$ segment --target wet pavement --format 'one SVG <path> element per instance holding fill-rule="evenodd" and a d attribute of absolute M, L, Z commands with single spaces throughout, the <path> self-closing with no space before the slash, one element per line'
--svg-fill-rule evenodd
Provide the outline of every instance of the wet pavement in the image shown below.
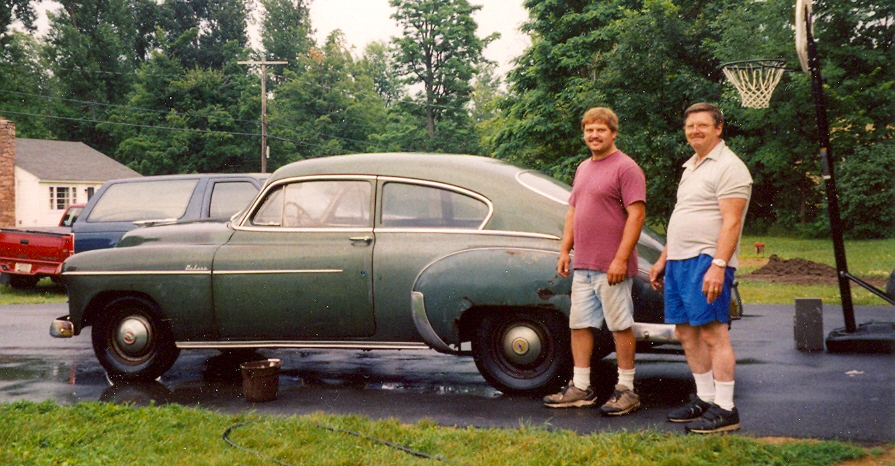
<path fill-rule="evenodd" d="M 410 423 L 426 418 L 445 425 L 492 427 L 516 427 L 524 425 L 588 432 L 645 429 L 681 431 L 681 426 L 664 421 L 667 410 L 685 401 L 694 386 L 682 355 L 638 354 L 636 388 L 642 399 L 641 411 L 618 418 L 601 417 L 596 409 L 547 409 L 534 397 L 506 396 L 488 385 L 479 374 L 471 358 L 444 355 L 431 351 L 264 350 L 223 355 L 216 351 L 184 351 L 172 369 L 154 383 L 111 385 L 93 354 L 88 330 L 74 339 L 54 339 L 48 336 L 49 321 L 68 312 L 65 304 L 4 306 L 0 307 L 0 402 L 53 400 L 65 404 L 87 401 L 145 404 L 175 403 L 227 412 L 253 411 L 272 414 L 354 414 L 377 418 L 397 418 Z M 810 353 L 794 349 L 793 306 L 746 306 L 744 320 L 734 323 L 732 336 L 738 357 L 736 399 L 745 435 L 853 440 L 870 445 L 895 442 L 895 355 Z M 256 404 L 245 400 L 238 363 L 268 357 L 282 359 L 277 400 Z M 609 397 L 616 378 L 612 356 L 594 370 L 594 384 L 602 398 Z M 871 320 L 895 322 L 895 308 L 887 306 L 856 308 L 858 324 Z M 824 336 L 844 323 L 839 307 L 824 306 Z"/>

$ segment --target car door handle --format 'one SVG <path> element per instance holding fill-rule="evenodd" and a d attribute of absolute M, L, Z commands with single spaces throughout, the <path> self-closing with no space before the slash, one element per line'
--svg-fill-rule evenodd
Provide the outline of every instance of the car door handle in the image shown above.
<path fill-rule="evenodd" d="M 373 237 L 371 236 L 362 236 L 358 237 L 350 237 L 349 240 L 355 245 L 359 245 L 359 243 L 363 243 L 363 245 L 370 245 L 373 241 Z"/>

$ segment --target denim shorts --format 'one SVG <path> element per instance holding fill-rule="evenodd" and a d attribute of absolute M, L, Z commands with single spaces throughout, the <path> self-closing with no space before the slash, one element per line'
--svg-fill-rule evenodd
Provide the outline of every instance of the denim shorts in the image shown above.
<path fill-rule="evenodd" d="M 609 331 L 619 331 L 628 329 L 634 324 L 633 313 L 632 286 L 633 280 L 630 276 L 620 283 L 613 285 L 609 285 L 606 273 L 597 270 L 578 269 L 574 270 L 571 294 L 571 308 L 569 325 L 571 329 L 594 328 L 602 328 L 605 319 Z"/>
<path fill-rule="evenodd" d="M 735 269 L 727 266 L 721 293 L 711 304 L 707 303 L 707 299 L 702 290 L 704 277 L 710 266 L 713 259 L 710 255 L 702 254 L 694 258 L 682 260 L 670 260 L 666 263 L 664 283 L 664 294 L 665 322 L 669 324 L 682 324 L 686 323 L 692 326 L 701 326 L 716 321 L 726 324 L 729 320 L 729 311 L 732 287 Z"/>

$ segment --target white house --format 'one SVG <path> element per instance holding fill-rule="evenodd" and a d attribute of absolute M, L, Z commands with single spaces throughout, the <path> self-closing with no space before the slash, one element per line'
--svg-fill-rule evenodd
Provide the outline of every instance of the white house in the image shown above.
<path fill-rule="evenodd" d="M 104 182 L 112 179 L 142 176 L 135 171 L 80 142 L 73 142 L 15 138 L 15 215 L 17 227 L 40 227 L 57 225 L 64 211 L 70 204 L 85 203 Z"/>

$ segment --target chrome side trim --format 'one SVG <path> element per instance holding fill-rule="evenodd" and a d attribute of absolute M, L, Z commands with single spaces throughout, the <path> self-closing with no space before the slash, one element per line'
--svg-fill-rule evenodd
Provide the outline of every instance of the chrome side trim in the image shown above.
<path fill-rule="evenodd" d="M 331 233 L 373 233 L 373 227 L 318 227 L 286 227 L 274 225 L 267 226 L 261 225 L 238 226 L 234 225 L 232 228 L 239 231 L 260 232 L 265 232 L 286 233 L 290 232 Z"/>
<path fill-rule="evenodd" d="M 344 269 L 289 269 L 285 270 L 234 270 L 212 271 L 208 270 L 200 271 L 102 271 L 73 271 L 63 272 L 63 275 L 76 276 L 125 276 L 148 275 L 241 275 L 264 274 L 296 274 L 319 273 L 343 273 Z"/>
<path fill-rule="evenodd" d="M 495 236 L 505 236 L 527 238 L 533 238 L 555 240 L 561 240 L 560 236 L 549 234 L 515 231 L 493 230 L 458 229 L 438 228 L 406 228 L 380 227 L 375 229 L 375 233 L 420 233 L 457 234 Z"/>
<path fill-rule="evenodd" d="M 424 297 L 423 293 L 416 291 L 412 291 L 411 296 L 412 316 L 415 326 L 423 339 L 427 344 L 437 351 L 444 353 L 457 353 L 458 351 L 452 348 L 437 335 L 428 319 L 425 308 Z"/>
<path fill-rule="evenodd" d="M 253 348 L 303 348 L 326 349 L 349 349 L 372 350 L 410 350 L 431 349 L 427 344 L 412 342 L 390 342 L 336 341 L 317 341 L 313 340 L 305 341 L 268 341 L 183 341 L 175 343 L 178 348 L 183 349 L 230 349 Z"/>
<path fill-rule="evenodd" d="M 163 270 L 159 271 L 65 271 L 61 275 L 76 276 L 121 276 L 126 275 L 130 276 L 137 275 L 210 275 L 213 273 L 209 270 Z"/>
<path fill-rule="evenodd" d="M 670 324 L 662 324 L 640 323 L 635 322 L 632 328 L 636 340 L 641 341 L 652 341 L 675 342 L 679 341 L 674 331 L 675 326 Z"/>
<path fill-rule="evenodd" d="M 341 273 L 345 271 L 342 269 L 295 269 L 293 270 L 232 270 L 214 271 L 213 275 L 242 275 L 265 274 L 294 274 L 317 273 Z"/>

